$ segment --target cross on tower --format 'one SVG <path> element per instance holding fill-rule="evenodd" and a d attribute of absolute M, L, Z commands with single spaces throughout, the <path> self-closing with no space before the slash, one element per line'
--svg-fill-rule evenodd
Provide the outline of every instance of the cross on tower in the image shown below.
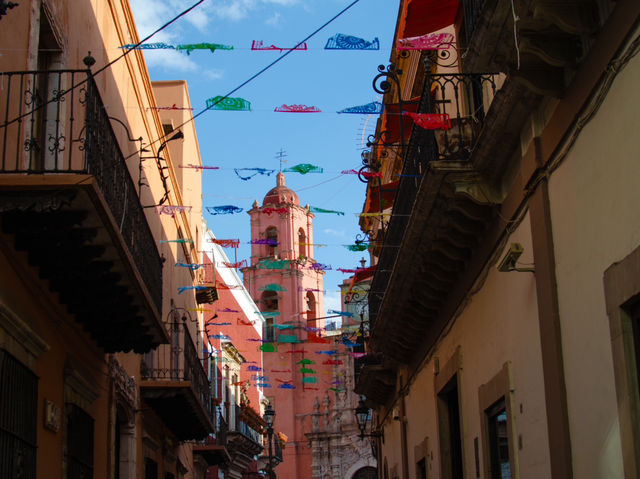
<path fill-rule="evenodd" d="M 281 148 L 281 150 L 280 151 L 276 153 L 276 157 L 275 158 L 279 160 L 280 164 L 280 166 L 279 171 L 282 172 L 282 164 L 287 162 L 283 159 L 288 156 L 285 151 Z"/>

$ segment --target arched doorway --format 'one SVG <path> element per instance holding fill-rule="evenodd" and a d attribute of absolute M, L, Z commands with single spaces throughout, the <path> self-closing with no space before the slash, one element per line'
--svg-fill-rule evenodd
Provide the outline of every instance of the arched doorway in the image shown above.
<path fill-rule="evenodd" d="M 368 466 L 360 469 L 352 476 L 352 479 L 377 479 L 377 469 L 373 467 Z"/>

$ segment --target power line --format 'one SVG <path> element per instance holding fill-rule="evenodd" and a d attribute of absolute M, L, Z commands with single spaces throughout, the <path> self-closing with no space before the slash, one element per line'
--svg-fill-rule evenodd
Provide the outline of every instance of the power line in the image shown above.
<path fill-rule="evenodd" d="M 359 0 L 355 0 L 338 13 L 298 43 L 290 50 L 288 50 L 272 62 L 224 95 L 217 99 L 217 101 L 208 106 L 194 115 L 189 119 L 175 127 L 172 131 L 174 131 L 184 126 L 193 121 L 200 116 L 211 109 L 219 103 L 251 82 L 281 61 L 296 50 L 295 49 L 316 35 L 355 5 L 361 1 Z M 147 146 L 152 145 L 162 140 L 161 137 L 150 142 Z M 124 159 L 127 159 L 139 153 L 136 151 Z M 167 135 L 170 135 L 170 131 Z"/>

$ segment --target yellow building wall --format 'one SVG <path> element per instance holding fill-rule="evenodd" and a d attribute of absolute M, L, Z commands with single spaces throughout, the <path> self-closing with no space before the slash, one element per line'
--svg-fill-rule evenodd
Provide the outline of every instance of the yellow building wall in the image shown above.
<path fill-rule="evenodd" d="M 609 325 L 605 307 L 603 273 L 610 265 L 622 259 L 640 244 L 640 189 L 637 182 L 640 177 L 640 146 L 638 139 L 640 92 L 640 60 L 636 56 L 618 76 L 598 113 L 586 126 L 566 159 L 550 178 L 550 195 L 563 350 L 565 367 L 574 474 L 580 478 L 623 477 L 622 461 Z"/>
<path fill-rule="evenodd" d="M 138 185 L 140 142 L 129 140 L 141 138 L 144 149 L 143 180 L 141 199 L 151 231 L 156 239 L 159 252 L 165 259 L 163 271 L 163 310 L 159 313 L 165 322 L 174 300 L 176 308 L 197 308 L 193 290 L 177 295 L 177 287 L 193 285 L 199 278 L 187 269 L 174 267 L 177 261 L 201 262 L 198 228 L 201 224 L 201 198 L 200 171 L 178 169 L 179 161 L 200 165 L 200 156 L 193 122 L 183 128 L 185 139 L 174 142 L 160 154 L 169 166 L 169 200 L 166 205 L 188 205 L 193 207 L 189 214 L 175 216 L 159 215 L 152 206 L 158 204 L 164 192 L 155 159 L 163 138 L 162 122 L 152 87 L 142 52 L 134 51 L 99 74 L 97 70 L 124 53 L 118 46 L 139 41 L 128 0 L 69 1 L 63 0 L 36 0 L 22 3 L 1 20 L 0 43 L 11 47 L 0 56 L 0 72 L 37 69 L 38 36 L 41 2 L 51 14 L 53 28 L 60 36 L 63 52 L 53 67 L 61 69 L 85 69 L 82 59 L 90 52 L 97 62 L 92 68 L 102 100 L 108 115 L 124 123 L 127 128 L 112 120 L 112 126 L 134 182 Z M 44 400 L 50 400 L 64 411 L 65 395 L 63 383 L 65 366 L 75 363 L 98 396 L 86 410 L 95 420 L 94 478 L 105 479 L 112 476 L 112 456 L 113 426 L 109 416 L 112 409 L 108 372 L 105 355 L 91 340 L 33 271 L 28 276 L 0 252 L 0 301 L 14 311 L 16 315 L 40 335 L 49 348 L 32 366 L 38 377 L 38 448 L 37 477 L 62 478 L 63 430 L 55 433 L 43 428 Z M 185 83 L 178 82 L 178 88 L 160 88 L 162 102 L 190 105 Z M 140 380 L 140 356 L 132 353 L 115 355 L 130 377 Z M 137 414 L 138 477 L 143 477 L 141 414 Z M 194 322 L 188 324 L 200 352 L 202 341 L 196 332 L 201 329 L 201 314 L 190 312 Z M 192 466 L 193 462 L 190 446 L 186 445 L 177 453 L 182 463 Z M 159 243 L 179 237 L 179 227 L 182 236 L 193 240 L 193 244 Z M 193 477 L 190 471 L 184 478 Z"/>
<path fill-rule="evenodd" d="M 541 356 L 535 281 L 532 273 L 518 272 L 499 272 L 493 263 L 487 271 L 486 280 L 476 285 L 477 292 L 472 295 L 458 318 L 443 336 L 432 354 L 412 383 L 406 398 L 407 422 L 407 447 L 409 478 L 416 478 L 416 463 L 420 458 L 415 456 L 415 449 L 428 437 L 427 472 L 429 477 L 440 477 L 440 457 L 437 415 L 437 392 L 434 383 L 436 367 L 442 369 L 459 347 L 462 358 L 459 393 L 465 477 L 476 477 L 474 439 L 478 437 L 481 478 L 484 467 L 480 407 L 478 389 L 499 373 L 507 361 L 511 361 L 513 381 L 513 396 L 515 429 L 521 438 L 522 448 L 515 451 L 520 473 L 512 477 L 536 479 L 549 476 L 550 472 L 541 363 Z M 525 249 L 518 263 L 523 265 L 533 262 L 529 216 L 527 215 L 495 257 L 502 260 L 511 242 L 519 242 Z M 401 463 L 399 422 L 388 418 L 386 427 L 384 452 L 389 458 L 389 468 L 396 460 L 401 474 Z"/>

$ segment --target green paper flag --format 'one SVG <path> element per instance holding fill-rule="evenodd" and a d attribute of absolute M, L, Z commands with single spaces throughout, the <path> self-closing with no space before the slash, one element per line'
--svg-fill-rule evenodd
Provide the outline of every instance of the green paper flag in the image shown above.
<path fill-rule="evenodd" d="M 271 343 L 265 343 L 261 345 L 260 346 L 258 349 L 263 352 L 277 352 L 277 347 L 275 344 Z"/>
<path fill-rule="evenodd" d="M 310 207 L 309 210 L 313 213 L 327 213 L 336 214 L 340 216 L 344 216 L 345 213 L 340 211 L 330 210 L 314 207 Z"/>
<path fill-rule="evenodd" d="M 287 289 L 280 285 L 275 283 L 271 283 L 259 288 L 259 291 L 285 292 Z"/>
<path fill-rule="evenodd" d="M 287 269 L 289 265 L 288 260 L 275 260 L 263 259 L 258 263 L 257 268 L 260 269 Z"/>
<path fill-rule="evenodd" d="M 314 370 L 304 367 L 300 369 L 300 372 L 304 374 L 316 374 L 316 372 Z"/>
<path fill-rule="evenodd" d="M 211 98 L 206 101 L 206 108 L 214 110 L 237 111 L 251 111 L 251 104 L 249 101 L 242 98 L 235 98 L 219 96 Z"/>
<path fill-rule="evenodd" d="M 279 335 L 278 338 L 278 342 L 281 343 L 298 343 L 299 341 L 296 335 Z"/>
<path fill-rule="evenodd" d="M 219 50 L 233 50 L 235 47 L 220 44 L 208 43 L 200 43 L 196 44 L 181 44 L 176 46 L 176 50 L 185 50 L 188 56 L 191 52 L 195 50 L 209 50 L 213 53 L 216 49 Z"/>
<path fill-rule="evenodd" d="M 365 251 L 371 246 L 367 243 L 357 243 L 359 244 L 351 245 L 346 245 L 346 247 L 350 250 L 348 251 L 359 252 Z"/>
<path fill-rule="evenodd" d="M 317 378 L 315 377 L 303 377 L 302 379 L 302 383 L 314 384 L 317 383 Z"/>
<path fill-rule="evenodd" d="M 306 359 L 306 358 L 297 362 L 296 364 L 301 365 L 315 364 L 315 362 L 309 359 Z"/>
<path fill-rule="evenodd" d="M 323 168 L 318 167 L 314 165 L 308 164 L 299 164 L 292 167 L 286 169 L 282 172 L 296 172 L 301 174 L 314 173 L 321 173 L 324 171 Z"/>

